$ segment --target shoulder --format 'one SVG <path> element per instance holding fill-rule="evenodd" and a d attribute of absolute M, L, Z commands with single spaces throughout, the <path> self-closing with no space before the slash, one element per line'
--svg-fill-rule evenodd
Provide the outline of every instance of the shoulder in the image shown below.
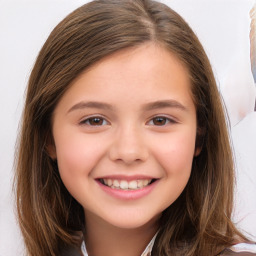
<path fill-rule="evenodd" d="M 223 256 L 256 256 L 256 244 L 252 243 L 253 244 L 244 243 L 240 243 L 224 250 L 223 253 L 220 254 Z"/>

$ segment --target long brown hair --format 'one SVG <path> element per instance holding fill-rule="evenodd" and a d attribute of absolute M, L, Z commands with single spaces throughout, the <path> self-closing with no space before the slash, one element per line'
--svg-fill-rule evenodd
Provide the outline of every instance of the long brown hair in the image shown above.
<path fill-rule="evenodd" d="M 230 220 L 232 211 L 234 170 L 232 156 L 222 103 L 218 92 L 210 64 L 202 46 L 196 36 L 187 24 L 178 14 L 163 4 L 149 0 L 96 0 L 79 8 L 66 17 L 52 32 L 41 50 L 36 61 L 29 80 L 17 155 L 16 171 L 17 207 L 19 221 L 28 253 L 34 256 L 59 255 L 61 246 L 70 245 L 78 248 L 81 240 L 79 232 L 84 225 L 83 208 L 67 191 L 60 178 L 56 161 L 52 160 L 48 154 L 47 147 L 52 140 L 51 127 L 51 117 L 57 103 L 73 81 L 86 69 L 108 55 L 125 48 L 138 46 L 146 42 L 151 42 L 167 49 L 173 53 L 185 64 L 189 71 L 193 98 L 197 112 L 197 145 L 201 150 L 201 154 L 194 159 L 191 176 L 185 189 L 177 200 L 163 212 L 159 231 L 153 251 L 154 255 L 194 255 L 215 255 L 234 242 L 234 236 L 245 239 L 236 229 Z"/>

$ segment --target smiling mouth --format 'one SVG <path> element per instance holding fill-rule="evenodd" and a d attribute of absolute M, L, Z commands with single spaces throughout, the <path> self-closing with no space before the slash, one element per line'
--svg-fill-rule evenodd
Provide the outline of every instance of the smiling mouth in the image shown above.
<path fill-rule="evenodd" d="M 99 181 L 100 183 L 113 189 L 122 190 L 138 190 L 148 186 L 152 184 L 157 179 L 141 179 L 128 181 L 124 180 L 110 179 L 99 179 Z"/>

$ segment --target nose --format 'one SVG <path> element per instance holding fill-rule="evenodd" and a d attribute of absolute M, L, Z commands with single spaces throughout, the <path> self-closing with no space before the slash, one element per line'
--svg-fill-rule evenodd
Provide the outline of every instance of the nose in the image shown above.
<path fill-rule="evenodd" d="M 138 128 L 130 126 L 118 130 L 115 135 L 115 139 L 114 139 L 109 151 L 109 156 L 112 161 L 117 161 L 122 162 L 125 164 L 130 165 L 134 163 L 143 162 L 147 160 L 149 154 L 148 153 L 148 149 L 144 140 L 143 132 Z"/>

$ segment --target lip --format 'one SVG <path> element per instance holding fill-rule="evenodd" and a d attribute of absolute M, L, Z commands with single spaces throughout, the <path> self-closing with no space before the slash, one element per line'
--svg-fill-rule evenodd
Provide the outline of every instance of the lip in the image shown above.
<path fill-rule="evenodd" d="M 107 194 L 115 198 L 123 200 L 134 200 L 139 199 L 151 193 L 159 182 L 159 179 L 156 179 L 154 182 L 147 186 L 140 189 L 134 190 L 128 190 L 114 189 L 105 185 L 102 184 L 99 180 L 99 179 L 94 180 L 96 181 L 101 189 Z M 124 180 L 131 181 L 129 180 L 144 179 L 151 179 L 150 177 L 142 176 L 135 176 L 129 177 L 125 176 L 107 176 L 102 178 L 107 179 L 107 178 L 111 179 Z"/>

